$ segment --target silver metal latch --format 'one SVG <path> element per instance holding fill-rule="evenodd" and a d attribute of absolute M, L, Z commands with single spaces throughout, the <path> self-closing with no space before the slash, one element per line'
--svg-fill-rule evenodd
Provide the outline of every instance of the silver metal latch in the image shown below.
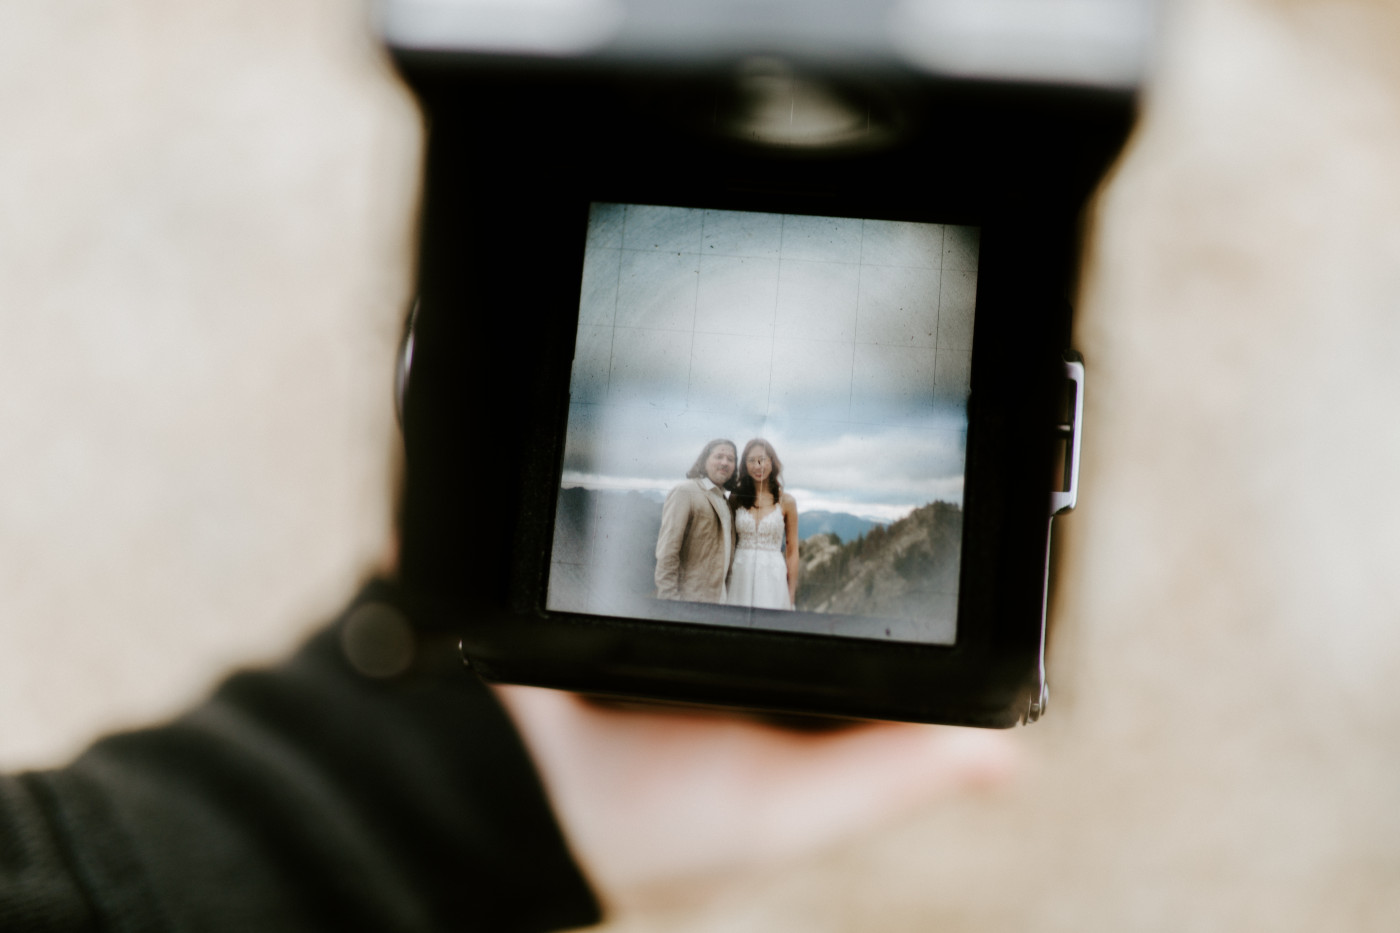
<path fill-rule="evenodd" d="M 1072 394 L 1068 407 L 1068 421 L 1058 424 L 1055 429 L 1066 445 L 1062 483 L 1065 489 L 1052 492 L 1050 511 L 1051 518 L 1075 508 L 1077 497 L 1083 403 L 1084 367 L 1081 356 L 1076 351 L 1066 351 L 1064 363 L 1064 375 Z"/>
<path fill-rule="evenodd" d="M 396 361 L 394 390 L 395 394 L 395 410 L 401 431 L 404 425 L 404 414 L 409 381 L 411 374 L 419 307 L 419 302 L 415 299 L 406 321 Z"/>
<path fill-rule="evenodd" d="M 1044 714 L 1048 704 L 1049 692 L 1045 661 L 1049 588 L 1050 554 L 1049 546 L 1054 517 L 1071 511 L 1077 503 L 1083 408 L 1084 368 L 1082 357 L 1076 351 L 1066 351 L 1064 355 L 1064 374 L 1071 397 L 1067 406 L 1067 420 L 1056 425 L 1056 432 L 1065 445 L 1063 471 L 1061 482 L 1063 489 L 1052 491 L 1048 520 L 1046 559 L 1042 597 L 1042 613 L 1039 652 L 1035 682 L 1023 721 L 1026 725 L 1035 722 Z"/>

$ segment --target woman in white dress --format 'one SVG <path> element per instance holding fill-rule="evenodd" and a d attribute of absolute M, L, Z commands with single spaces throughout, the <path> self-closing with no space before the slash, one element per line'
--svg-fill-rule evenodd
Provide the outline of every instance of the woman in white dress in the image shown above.
<path fill-rule="evenodd" d="M 727 589 L 727 602 L 732 605 L 789 610 L 793 608 L 798 581 L 797 506 L 792 496 L 782 491 L 779 479 L 783 466 L 772 446 L 762 438 L 748 441 L 740 458 L 736 489 L 730 496 L 737 544 Z"/>

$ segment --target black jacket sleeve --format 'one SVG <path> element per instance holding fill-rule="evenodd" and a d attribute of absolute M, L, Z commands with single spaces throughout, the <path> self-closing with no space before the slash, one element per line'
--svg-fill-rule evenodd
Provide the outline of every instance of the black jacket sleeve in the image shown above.
<path fill-rule="evenodd" d="M 278 669 L 234 675 L 206 704 L 168 726 L 105 738 L 65 769 L 0 778 L 0 930 L 212 931 L 541 931 L 596 923 L 598 906 L 566 847 L 521 741 L 491 693 L 461 667 L 450 644 L 420 640 L 412 670 L 391 678 L 365 676 L 348 662 L 342 647 L 344 618 Z M 398 598 L 391 585 L 372 584 L 350 608 L 397 612 Z"/>

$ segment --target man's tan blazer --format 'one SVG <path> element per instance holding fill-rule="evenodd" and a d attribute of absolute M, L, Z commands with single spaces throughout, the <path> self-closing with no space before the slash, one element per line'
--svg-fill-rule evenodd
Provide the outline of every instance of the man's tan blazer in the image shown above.
<path fill-rule="evenodd" d="M 731 513 L 721 490 L 701 479 L 687 479 L 672 489 L 665 501 L 656 550 L 655 582 L 658 598 L 722 603 L 734 545 Z"/>

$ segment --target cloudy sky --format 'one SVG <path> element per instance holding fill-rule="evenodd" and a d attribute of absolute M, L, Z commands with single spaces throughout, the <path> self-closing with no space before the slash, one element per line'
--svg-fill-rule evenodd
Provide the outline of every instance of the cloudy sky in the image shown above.
<path fill-rule="evenodd" d="M 751 437 L 764 437 L 773 445 L 784 465 L 783 482 L 804 510 L 841 511 L 886 521 L 897 519 L 914 507 L 935 500 L 961 502 L 965 447 L 962 412 L 930 415 L 922 424 L 870 425 L 836 422 L 799 421 L 708 412 L 623 406 L 572 406 L 563 482 L 567 486 L 665 491 L 678 483 L 710 438 L 729 437 L 740 450 Z"/>
<path fill-rule="evenodd" d="M 961 501 L 977 252 L 976 229 L 929 224 L 624 205 L 595 205 L 586 252 L 563 483 L 567 485 L 665 491 L 678 481 L 710 438 L 729 437 L 740 447 L 751 437 L 766 437 L 784 462 L 784 482 L 804 510 L 827 509 L 890 521 L 931 500 Z"/>

